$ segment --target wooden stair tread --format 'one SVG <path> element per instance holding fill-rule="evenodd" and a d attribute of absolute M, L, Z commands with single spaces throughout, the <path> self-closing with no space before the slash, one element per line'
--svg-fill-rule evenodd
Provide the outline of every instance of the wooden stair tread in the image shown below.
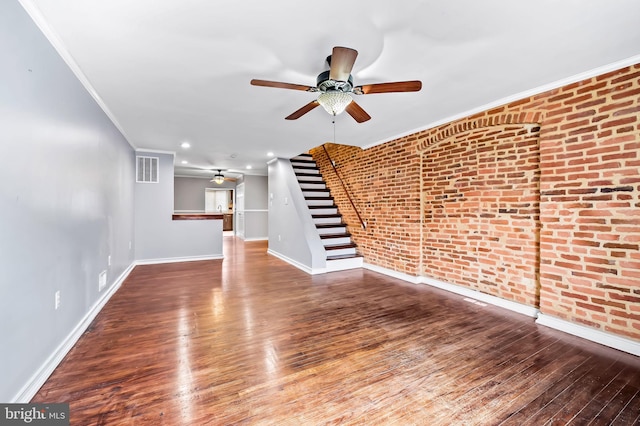
<path fill-rule="evenodd" d="M 327 184 L 323 181 L 325 180 L 304 180 L 298 179 L 298 183 L 301 184 Z"/>
<path fill-rule="evenodd" d="M 340 238 L 344 238 L 351 237 L 351 234 L 347 232 L 343 233 L 325 234 L 321 234 L 320 237 L 321 239 Z"/>
<path fill-rule="evenodd" d="M 325 250 L 337 250 L 344 249 L 355 248 L 358 246 L 354 243 L 342 243 L 344 244 L 340 244 L 328 245 L 324 246 Z"/>
<path fill-rule="evenodd" d="M 305 196 L 305 200 L 333 200 L 333 197 L 329 196 L 323 197 L 309 196 Z"/>
<path fill-rule="evenodd" d="M 333 204 L 335 205 L 313 205 L 307 207 L 310 209 L 330 209 L 334 208 L 337 209 L 337 205 Z"/>
<path fill-rule="evenodd" d="M 339 223 L 335 224 L 315 224 L 316 228 L 320 228 L 323 229 L 335 227 L 337 228 L 340 227 L 345 227 L 346 229 L 347 224 L 345 223 Z"/>
<path fill-rule="evenodd" d="M 328 255 L 326 258 L 326 260 L 339 260 L 344 259 L 359 258 L 364 257 L 361 255 L 356 253 L 356 254 L 336 255 Z"/>
<path fill-rule="evenodd" d="M 312 218 L 316 219 L 317 218 L 331 218 L 342 217 L 342 215 L 338 213 L 334 213 L 336 214 L 312 214 Z"/>
<path fill-rule="evenodd" d="M 303 192 L 325 192 L 330 193 L 330 190 L 327 188 L 301 188 Z"/>

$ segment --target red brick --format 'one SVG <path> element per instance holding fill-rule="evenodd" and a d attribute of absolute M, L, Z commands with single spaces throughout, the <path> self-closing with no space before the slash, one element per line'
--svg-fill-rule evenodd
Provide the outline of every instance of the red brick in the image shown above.
<path fill-rule="evenodd" d="M 640 126 L 639 122 L 640 65 L 626 68 L 543 93 L 364 150 L 342 145 L 327 145 L 351 191 L 370 223 L 367 231 L 362 230 L 335 176 L 326 180 L 366 262 L 413 275 L 424 274 L 500 297 L 540 307 L 545 313 L 640 340 L 640 248 Z M 321 147 L 312 150 L 323 173 L 330 174 L 330 167 Z M 540 126 L 539 132 L 529 132 L 531 125 Z"/>

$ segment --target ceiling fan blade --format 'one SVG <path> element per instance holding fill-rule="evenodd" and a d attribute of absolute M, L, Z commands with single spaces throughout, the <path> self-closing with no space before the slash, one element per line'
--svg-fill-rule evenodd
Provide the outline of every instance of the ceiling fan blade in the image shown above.
<path fill-rule="evenodd" d="M 315 100 L 307 104 L 285 118 L 287 120 L 294 120 L 299 118 L 303 115 L 307 113 L 317 107 L 319 104 L 317 100 Z"/>
<path fill-rule="evenodd" d="M 353 93 L 358 95 L 365 94 L 385 93 L 402 92 L 415 92 L 421 90 L 423 84 L 418 80 L 414 80 L 412 81 L 393 82 L 385 83 L 373 84 L 358 86 L 353 89 Z"/>
<path fill-rule="evenodd" d="M 346 107 L 345 111 L 355 119 L 359 123 L 367 121 L 371 118 L 367 112 L 362 109 L 354 100 Z"/>
<path fill-rule="evenodd" d="M 342 81 L 348 81 L 350 75 L 358 53 L 356 50 L 344 47 L 335 46 L 333 49 L 331 57 L 330 70 L 329 78 L 333 80 Z"/>
<path fill-rule="evenodd" d="M 303 85 L 288 83 L 279 82 L 263 80 L 256 79 L 252 79 L 250 83 L 255 86 L 259 86 L 268 87 L 288 89 L 305 91 L 314 92 L 319 90 L 315 87 L 307 86 Z"/>

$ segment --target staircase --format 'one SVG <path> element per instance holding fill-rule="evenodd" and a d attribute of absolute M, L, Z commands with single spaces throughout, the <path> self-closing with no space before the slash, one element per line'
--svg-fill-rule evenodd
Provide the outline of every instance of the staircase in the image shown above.
<path fill-rule="evenodd" d="M 308 154 L 300 154 L 290 160 L 318 232 L 327 254 L 327 269 L 332 271 L 356 268 L 362 266 L 362 256 L 358 254 L 356 250 L 357 246 L 352 240 L 346 225 L 342 220 L 342 216 L 339 212 L 319 170 L 312 156 Z"/>

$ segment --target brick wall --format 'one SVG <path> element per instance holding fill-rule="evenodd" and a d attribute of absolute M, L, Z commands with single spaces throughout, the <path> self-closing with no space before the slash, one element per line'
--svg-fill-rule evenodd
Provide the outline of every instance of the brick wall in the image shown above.
<path fill-rule="evenodd" d="M 363 254 L 367 262 L 390 269 L 418 275 L 420 264 L 420 156 L 416 149 L 416 138 L 407 138 L 394 141 L 392 150 L 386 143 L 364 151 L 359 148 L 342 145 L 325 144 L 326 152 L 322 147 L 311 150 L 314 158 L 319 166 L 343 217 L 358 246 L 358 251 Z M 367 228 L 362 227 L 354 210 L 346 195 L 338 175 L 351 195 L 352 200 Z M 334 172 L 328 159 L 327 152 L 335 163 L 339 173 Z"/>
<path fill-rule="evenodd" d="M 640 339 L 640 64 L 540 94 L 365 150 L 342 145 L 326 144 L 327 149 L 368 227 L 363 231 L 321 146 L 312 150 L 366 262 L 408 274 L 429 276 L 539 308 L 543 313 L 635 339 Z"/>
<path fill-rule="evenodd" d="M 422 154 L 422 199 L 423 205 L 422 274 L 462 285 L 490 294 L 532 306 L 537 304 L 538 295 L 539 185 L 538 126 L 512 124 L 482 128 L 457 134 L 429 146 Z"/>
<path fill-rule="evenodd" d="M 640 340 L 640 119 L 640 66 L 631 67 L 567 86 L 548 94 L 546 119 L 541 131 L 541 296 L 541 312 Z"/>

